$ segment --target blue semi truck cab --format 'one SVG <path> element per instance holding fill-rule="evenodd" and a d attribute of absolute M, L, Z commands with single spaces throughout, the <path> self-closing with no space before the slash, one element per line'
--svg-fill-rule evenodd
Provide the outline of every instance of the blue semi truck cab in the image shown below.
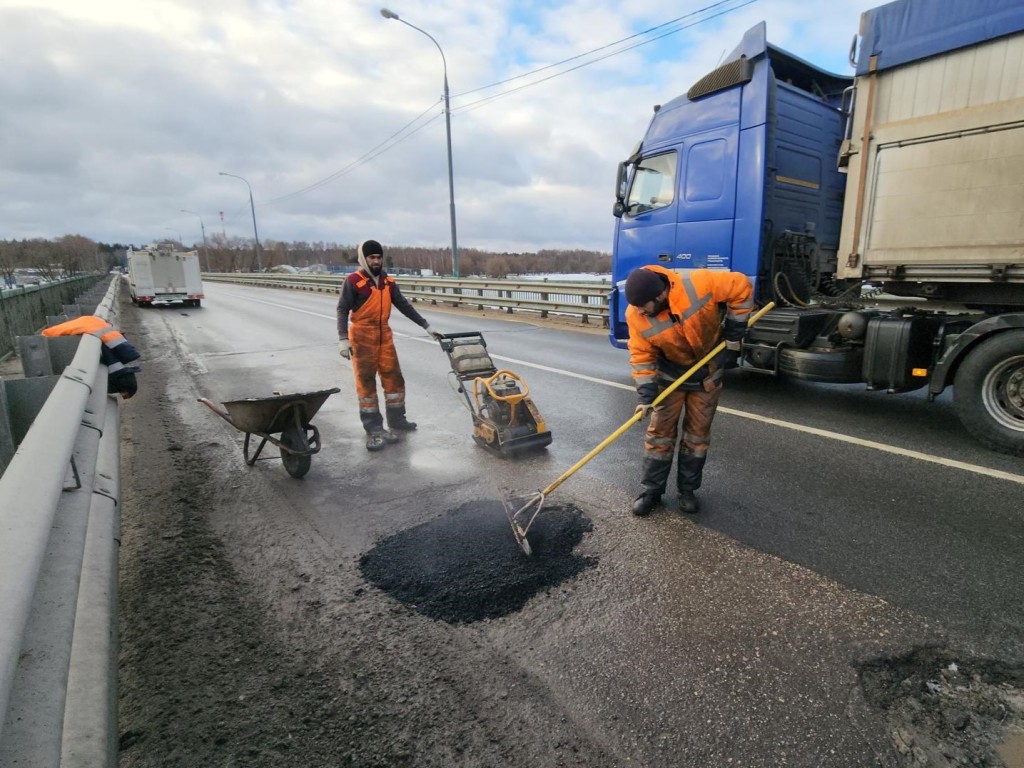
<path fill-rule="evenodd" d="M 849 51 L 856 71 L 849 77 L 827 72 L 768 43 L 765 23 L 752 27 L 722 64 L 655 111 L 642 141 L 617 170 L 609 338 L 619 348 L 628 342 L 623 284 L 631 270 L 652 263 L 676 270 L 717 269 L 743 272 L 753 281 L 759 303 L 777 302 L 744 342 L 741 368 L 770 375 L 833 383 L 864 383 L 871 389 L 897 393 L 927 387 L 930 398 L 952 385 L 957 412 L 968 431 L 992 449 L 1024 456 L 1024 216 L 1024 80 L 1007 64 L 1024 58 L 1024 4 L 1017 0 L 899 0 L 863 13 L 858 46 Z"/>

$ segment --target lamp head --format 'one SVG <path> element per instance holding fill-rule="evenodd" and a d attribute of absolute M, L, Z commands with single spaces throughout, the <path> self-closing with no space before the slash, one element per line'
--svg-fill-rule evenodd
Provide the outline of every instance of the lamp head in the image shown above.
<path fill-rule="evenodd" d="M 381 8 L 380 11 L 381 16 L 388 19 L 400 20 L 398 15 L 392 11 L 386 8 Z"/>

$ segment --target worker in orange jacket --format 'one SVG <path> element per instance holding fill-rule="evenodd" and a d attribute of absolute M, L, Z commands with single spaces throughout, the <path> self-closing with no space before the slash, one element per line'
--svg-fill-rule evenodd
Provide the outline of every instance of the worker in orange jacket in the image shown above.
<path fill-rule="evenodd" d="M 651 417 L 645 438 L 642 489 L 632 506 L 633 515 L 647 516 L 664 495 L 678 439 L 677 482 L 680 512 L 695 513 L 700 508 L 694 492 L 700 487 L 710 441 L 711 426 L 721 394 L 723 369 L 736 366 L 740 345 L 754 304 L 752 282 L 742 273 L 701 269 L 681 273 L 652 264 L 632 271 L 625 282 L 630 360 L 639 400 L 635 413 Z M 681 376 L 717 345 L 721 337 L 728 347 L 660 403 L 652 405 L 661 390 Z M 720 306 L 724 303 L 726 310 L 723 324 Z M 680 418 L 683 432 L 678 435 Z"/>
<path fill-rule="evenodd" d="M 42 335 L 48 337 L 72 336 L 89 334 L 97 337 L 102 341 L 101 354 L 101 362 L 107 366 L 108 374 L 107 394 L 119 393 L 124 400 L 136 394 L 138 386 L 135 374 L 139 371 L 140 367 L 130 364 L 140 359 L 140 354 L 132 344 L 127 341 L 123 335 L 102 318 L 92 315 L 83 315 L 42 330 Z"/>
<path fill-rule="evenodd" d="M 399 363 L 389 322 L 392 306 L 436 338 L 440 337 L 402 294 L 394 279 L 383 271 L 383 247 L 376 240 L 367 240 L 357 247 L 357 256 L 361 269 L 349 275 L 343 284 L 337 307 L 337 322 L 340 356 L 352 361 L 361 422 L 367 434 L 366 448 L 374 452 L 399 439 L 394 431 L 410 431 L 416 429 L 416 423 L 407 420 L 405 405 L 405 383 Z M 388 429 L 384 429 L 376 385 L 378 374 L 383 388 Z"/>

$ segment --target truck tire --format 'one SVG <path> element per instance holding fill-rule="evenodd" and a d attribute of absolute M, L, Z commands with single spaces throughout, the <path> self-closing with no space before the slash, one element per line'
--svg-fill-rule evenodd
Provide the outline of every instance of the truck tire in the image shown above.
<path fill-rule="evenodd" d="M 982 342 L 969 353 L 958 369 L 954 381 L 954 405 L 959 418 L 967 430 L 982 443 L 993 450 L 1018 456 L 1024 456 L 1024 330 L 1011 330 L 994 336 Z"/>

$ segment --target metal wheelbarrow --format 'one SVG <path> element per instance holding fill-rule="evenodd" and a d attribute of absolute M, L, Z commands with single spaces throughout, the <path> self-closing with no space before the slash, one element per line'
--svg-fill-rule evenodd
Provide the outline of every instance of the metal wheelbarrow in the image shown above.
<path fill-rule="evenodd" d="M 290 476 L 297 478 L 303 477 L 310 468 L 312 455 L 319 452 L 321 447 L 319 430 L 309 423 L 329 396 L 339 392 L 339 387 L 315 392 L 288 394 L 275 393 L 273 397 L 244 399 L 224 403 L 220 406 L 206 398 L 197 399 L 234 427 L 245 433 L 243 452 L 247 465 L 253 466 L 268 441 L 279 448 L 283 465 Z M 253 435 L 262 439 L 250 457 L 250 440 Z M 273 437 L 274 433 L 281 433 L 280 439 Z"/>

